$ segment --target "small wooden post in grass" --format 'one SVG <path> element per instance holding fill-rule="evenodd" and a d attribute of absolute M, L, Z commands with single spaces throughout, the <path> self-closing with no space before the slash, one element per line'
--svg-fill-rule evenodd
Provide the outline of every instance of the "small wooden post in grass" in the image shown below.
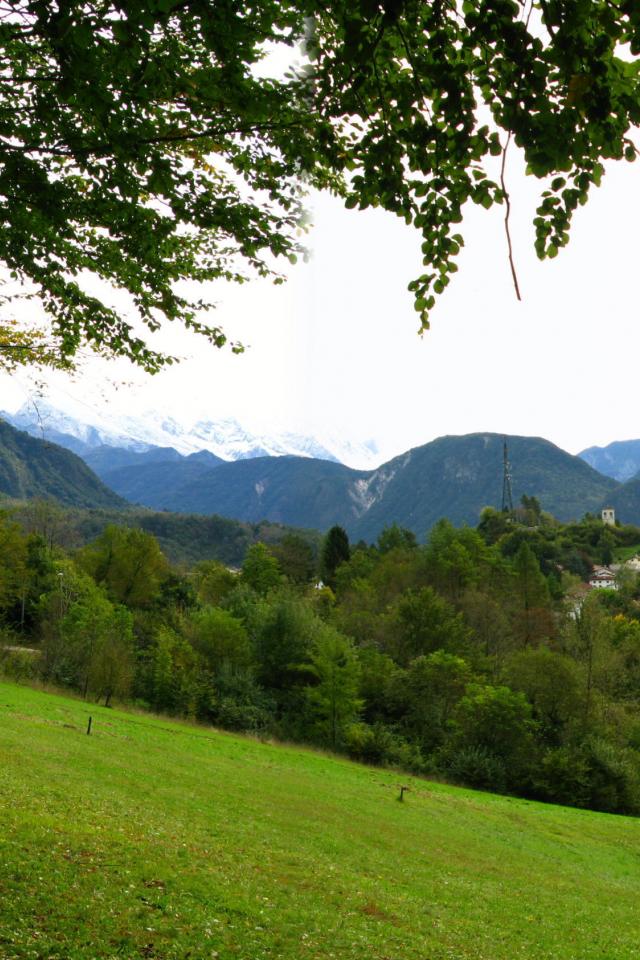
<path fill-rule="evenodd" d="M 407 788 L 403 786 L 401 786 L 400 789 L 400 794 L 399 799 L 398 797 L 399 802 L 403 802 L 403 794 Z"/>
<path fill-rule="evenodd" d="M 92 717 L 90 716 L 89 718 L 87 731 L 87 735 L 89 735 L 91 731 Z"/>

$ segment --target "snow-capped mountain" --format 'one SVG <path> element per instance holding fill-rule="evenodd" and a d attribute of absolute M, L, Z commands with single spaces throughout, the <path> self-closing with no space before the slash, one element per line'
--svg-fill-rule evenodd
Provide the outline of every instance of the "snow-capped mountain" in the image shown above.
<path fill-rule="evenodd" d="M 15 413 L 0 412 L 0 417 L 15 427 L 68 448 L 81 455 L 101 445 L 106 445 L 144 452 L 154 447 L 171 447 L 185 456 L 205 449 L 226 460 L 247 459 L 262 456 L 293 455 L 335 461 L 359 469 L 368 469 L 376 464 L 378 452 L 374 442 L 360 443 L 339 430 L 322 428 L 311 431 L 295 425 L 272 421 L 267 425 L 256 420 L 238 419 L 232 417 L 212 418 L 202 412 L 189 423 L 180 422 L 168 413 L 155 409 L 129 414 L 105 406 L 104 411 L 68 399 L 63 408 L 44 400 L 27 402 Z"/>

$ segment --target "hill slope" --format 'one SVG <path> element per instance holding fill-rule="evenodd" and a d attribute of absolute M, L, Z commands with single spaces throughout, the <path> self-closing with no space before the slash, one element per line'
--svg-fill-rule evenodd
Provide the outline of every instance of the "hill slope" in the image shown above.
<path fill-rule="evenodd" d="M 90 705 L 0 683 L 0 836 L 2 843 L 0 956 L 19 960 L 53 956 L 87 960 L 100 956 L 255 960 L 259 957 L 359 960 L 373 958 L 580 960 L 637 957 L 637 908 L 640 880 L 638 821 L 460 790 L 308 752 Z M 402 803 L 397 802 L 399 782 L 412 787 Z M 94 717 L 91 736 L 85 735 L 89 713 Z"/>
<path fill-rule="evenodd" d="M 52 498 L 63 504 L 76 507 L 109 508 L 125 508 L 127 503 L 100 480 L 79 456 L 64 448 L 33 437 L 0 420 L 0 493 L 15 499 L 30 499 L 35 497 Z"/>
<path fill-rule="evenodd" d="M 224 465 L 176 489 L 163 503 L 168 509 L 201 513 L 217 513 L 249 521 L 265 518 L 284 523 L 326 530 L 335 522 L 344 526 L 352 538 L 375 539 L 385 524 L 398 522 L 422 536 L 443 515 L 456 524 L 465 522 L 474 526 L 484 505 L 501 506 L 503 436 L 494 433 L 443 437 L 403 454 L 373 471 L 357 471 L 338 464 L 292 457 L 264 458 Z M 581 460 L 541 438 L 509 437 L 509 452 L 512 468 L 514 501 L 524 493 L 537 496 L 545 509 L 564 521 L 598 509 L 618 486 L 616 481 L 600 474 Z"/>
<path fill-rule="evenodd" d="M 356 471 L 339 463 L 300 457 L 263 457 L 223 464 L 192 481 L 176 488 L 165 500 L 164 505 L 170 510 L 203 514 L 216 513 L 252 522 L 266 518 L 272 521 L 325 530 L 337 522 L 349 528 L 357 518 L 357 505 L 351 496 L 355 479 L 369 477 L 369 473 Z"/>
<path fill-rule="evenodd" d="M 503 471 L 502 461 L 504 437 L 496 434 L 473 434 L 459 437 L 449 436 L 440 438 L 391 461 L 374 473 L 373 484 L 386 483 L 382 492 L 356 526 L 356 535 L 370 539 L 376 530 L 392 519 L 422 535 L 443 515 L 456 524 L 476 525 L 483 506 L 501 507 Z M 537 496 L 544 509 L 563 521 L 581 517 L 586 511 L 595 511 L 618 485 L 615 481 L 600 474 L 577 457 L 571 455 L 543 438 L 508 437 L 514 504 L 524 494 Z"/>
<path fill-rule="evenodd" d="M 640 526 L 640 478 L 634 478 L 619 486 L 607 496 L 606 500 L 601 506 L 610 506 L 614 508 L 616 517 L 623 524 L 629 524 Z"/>
<path fill-rule="evenodd" d="M 167 499 L 174 490 L 225 462 L 206 451 L 201 451 L 185 458 L 178 454 L 176 458 L 153 461 L 150 453 L 144 454 L 146 462 L 136 463 L 109 470 L 103 470 L 100 475 L 105 484 L 127 500 L 155 509 L 163 509 Z"/>

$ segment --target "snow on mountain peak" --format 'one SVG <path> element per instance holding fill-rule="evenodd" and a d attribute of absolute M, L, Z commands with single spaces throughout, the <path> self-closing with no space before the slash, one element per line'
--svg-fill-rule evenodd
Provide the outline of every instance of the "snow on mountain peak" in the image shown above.
<path fill-rule="evenodd" d="M 66 397 L 64 404 L 54 405 L 48 401 L 27 402 L 15 413 L 0 413 L 1 417 L 14 426 L 35 436 L 41 436 L 81 454 L 103 444 L 143 452 L 154 447 L 172 447 L 185 456 L 205 449 L 226 460 L 246 459 L 261 456 L 282 456 L 291 455 L 336 461 L 360 469 L 371 469 L 379 458 L 375 442 L 359 443 L 338 428 L 311 428 L 299 424 L 271 421 L 267 424 L 252 419 L 228 417 L 213 418 L 205 413 L 196 414 L 191 423 L 180 422 L 167 411 L 152 409 L 133 414 L 107 407 L 102 411 Z"/>

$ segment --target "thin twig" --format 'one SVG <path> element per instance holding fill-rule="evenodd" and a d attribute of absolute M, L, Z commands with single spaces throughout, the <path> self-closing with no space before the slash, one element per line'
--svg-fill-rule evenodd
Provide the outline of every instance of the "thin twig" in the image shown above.
<path fill-rule="evenodd" d="M 504 148 L 501 169 L 501 187 L 506 203 L 505 228 L 507 239 L 510 265 L 515 288 L 518 300 L 522 301 L 514 262 L 512 245 L 509 226 L 510 210 L 511 210 L 509 193 L 506 188 L 505 181 L 505 168 L 507 152 L 510 143 L 511 133 L 509 132 L 506 143 Z"/>
<path fill-rule="evenodd" d="M 516 293 L 518 300 L 522 301 L 513 255 L 512 241 L 511 240 L 509 222 L 511 209 L 509 193 L 506 188 L 505 179 L 505 171 L 507 152 L 511 138 L 511 131 L 509 131 L 503 152 L 501 168 L 501 186 L 506 204 L 505 225 L 508 247 L 509 261 Z M 528 30 L 528 28 L 533 8 L 533 0 L 531 1 L 524 29 Z M 523 77 L 521 75 L 518 82 L 517 97 L 519 96 Z M 523 5 L 523 15 L 525 9 Z"/>

